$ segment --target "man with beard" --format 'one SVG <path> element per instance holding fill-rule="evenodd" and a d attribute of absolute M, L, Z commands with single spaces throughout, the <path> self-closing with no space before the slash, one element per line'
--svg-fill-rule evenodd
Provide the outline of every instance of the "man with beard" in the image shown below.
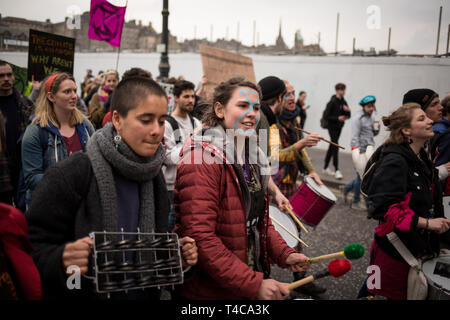
<path fill-rule="evenodd" d="M 13 86 L 15 78 L 12 68 L 7 62 L 0 60 L 0 137 L 4 137 L 0 141 L 0 201 L 9 204 L 17 204 L 17 189 L 18 185 L 21 159 L 20 156 L 20 148 L 19 141 L 29 122 L 30 117 L 34 110 L 34 106 L 32 102 L 17 91 Z"/>
<path fill-rule="evenodd" d="M 297 179 L 300 173 L 307 175 L 315 180 L 317 184 L 322 185 L 323 183 L 315 170 L 307 153 L 304 147 L 311 147 L 317 145 L 321 138 L 317 133 L 313 133 L 303 138 L 298 129 L 299 125 L 297 118 L 300 112 L 300 108 L 296 106 L 295 100 L 296 98 L 294 88 L 288 81 L 284 81 L 286 89 L 286 93 L 283 100 L 281 111 L 277 118 L 277 122 L 271 126 L 271 133 L 278 133 L 278 136 L 273 135 L 270 140 L 270 144 L 271 148 L 278 146 L 279 153 L 278 154 L 279 166 L 278 171 L 273 177 L 274 182 L 289 200 L 298 188 Z M 294 291 L 319 299 L 323 299 L 326 288 L 321 287 L 314 283 L 309 283 L 296 289 Z M 306 277 L 306 272 L 294 272 L 294 280 L 296 281 Z M 300 244 L 295 248 L 299 253 L 303 250 L 302 246 Z M 298 226 L 297 228 L 299 235 L 302 230 Z"/>
<path fill-rule="evenodd" d="M 193 132 L 195 128 L 201 125 L 201 122 L 191 114 L 194 108 L 195 96 L 194 89 L 195 87 L 193 83 L 185 80 L 180 80 L 175 83 L 173 92 L 175 101 L 175 108 L 171 115 L 166 119 L 165 123 L 164 142 L 166 146 L 166 158 L 164 164 L 163 170 L 171 203 L 171 210 L 169 216 L 169 230 L 173 230 L 174 224 L 173 198 L 174 182 L 175 182 L 177 166 L 180 159 L 179 154 L 186 137 Z"/>

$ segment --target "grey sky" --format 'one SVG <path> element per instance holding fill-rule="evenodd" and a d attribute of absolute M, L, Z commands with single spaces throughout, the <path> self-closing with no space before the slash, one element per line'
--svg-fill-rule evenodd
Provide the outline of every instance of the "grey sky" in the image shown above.
<path fill-rule="evenodd" d="M 413 53 L 434 54 L 436 49 L 439 6 L 443 8 L 439 53 L 445 53 L 448 27 L 450 23 L 450 2 L 445 0 L 289 0 L 169 0 L 169 29 L 180 40 L 193 39 L 195 28 L 197 38 L 210 38 L 213 24 L 213 39 L 226 37 L 228 28 L 228 38 L 236 38 L 238 21 L 240 26 L 239 39 L 247 45 L 253 45 L 253 21 L 256 21 L 256 29 L 259 34 L 259 43 L 274 44 L 278 34 L 280 19 L 282 19 L 282 34 L 289 47 L 293 45 L 295 31 L 300 28 L 305 44 L 317 43 L 319 31 L 321 35 L 321 46 L 328 52 L 334 51 L 336 32 L 336 15 L 340 13 L 339 41 L 338 51 L 352 52 L 353 37 L 356 37 L 356 47 L 367 50 L 371 47 L 381 50 L 387 50 L 388 28 L 392 27 L 391 47 L 402 53 Z M 4 16 L 13 16 L 42 21 L 49 17 L 52 22 L 61 22 L 68 14 L 68 8 L 73 5 L 78 6 L 82 12 L 90 10 L 90 0 L 43 0 L 37 1 L 15 0 L 0 2 L 0 13 Z M 162 28 L 162 0 L 129 0 L 125 20 L 141 20 L 145 25 L 150 21 L 159 33 Z M 366 12 L 368 7 L 374 5 L 380 8 L 380 29 L 368 29 L 367 20 L 371 21 L 375 16 Z M 112 0 L 112 2 L 125 4 L 126 0 Z"/>

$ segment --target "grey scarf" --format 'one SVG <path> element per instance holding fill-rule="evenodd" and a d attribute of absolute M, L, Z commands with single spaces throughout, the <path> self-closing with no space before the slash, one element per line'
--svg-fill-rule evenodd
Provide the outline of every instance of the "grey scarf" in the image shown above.
<path fill-rule="evenodd" d="M 112 232 L 116 232 L 118 227 L 117 199 L 113 171 L 122 176 L 140 184 L 140 204 L 139 227 L 141 232 L 154 232 L 155 220 L 155 209 L 153 183 L 152 179 L 160 172 L 165 156 L 165 151 L 161 144 L 154 155 L 150 158 L 140 157 L 122 139 L 117 150 L 112 138 L 117 134 L 113 126 L 110 122 L 102 129 L 96 131 L 89 141 L 87 148 L 87 153 L 92 165 L 95 178 L 97 182 L 100 196 L 100 202 L 103 210 L 103 222 L 104 230 Z"/>

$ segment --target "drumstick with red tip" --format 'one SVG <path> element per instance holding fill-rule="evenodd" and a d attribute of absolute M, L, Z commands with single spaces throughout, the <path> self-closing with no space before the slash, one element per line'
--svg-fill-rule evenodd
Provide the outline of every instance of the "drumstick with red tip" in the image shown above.
<path fill-rule="evenodd" d="M 305 265 L 310 264 L 321 262 L 326 260 L 333 259 L 344 256 L 348 259 L 357 259 L 361 258 L 364 254 L 364 248 L 361 244 L 355 243 L 353 243 L 346 246 L 343 251 L 338 252 L 330 254 L 324 255 L 309 259 L 305 262 L 297 264 L 297 265 L 301 266 Z"/>
<path fill-rule="evenodd" d="M 336 259 L 329 263 L 327 268 L 321 271 L 300 280 L 290 283 L 287 287 L 288 290 L 292 290 L 296 288 L 311 282 L 318 279 L 331 275 L 336 278 L 341 276 L 347 273 L 351 268 L 351 264 L 348 260 L 344 259 Z"/>
<path fill-rule="evenodd" d="M 341 148 L 345 150 L 345 147 L 342 146 L 333 142 L 322 137 L 322 138 L 319 139 L 322 140 L 337 147 Z M 311 133 L 305 130 L 298 128 L 296 128 L 297 130 L 305 133 L 309 135 L 310 133 L 311 135 Z"/>
<path fill-rule="evenodd" d="M 285 207 L 288 212 L 297 224 L 307 233 L 308 233 L 308 231 L 300 221 L 289 206 L 287 205 L 285 205 Z"/>
<path fill-rule="evenodd" d="M 271 220 L 281 227 L 282 228 L 289 234 L 298 241 L 304 245 L 304 246 L 309 247 L 309 245 L 308 245 L 298 237 L 295 235 L 290 231 L 283 225 L 281 223 L 271 216 L 270 215 Z"/>

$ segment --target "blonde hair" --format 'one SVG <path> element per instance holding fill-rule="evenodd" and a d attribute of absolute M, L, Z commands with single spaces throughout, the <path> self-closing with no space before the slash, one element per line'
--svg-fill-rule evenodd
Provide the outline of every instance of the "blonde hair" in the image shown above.
<path fill-rule="evenodd" d="M 104 76 L 103 80 L 106 81 L 107 76 L 111 75 L 115 76 L 118 81 L 119 79 L 119 74 L 116 70 L 112 69 L 107 70 L 105 73 L 101 74 Z"/>
<path fill-rule="evenodd" d="M 34 113 L 35 117 L 32 122 L 34 124 L 39 123 L 40 126 L 43 127 L 49 126 L 49 122 L 60 128 L 61 125 L 57 118 L 54 108 L 53 103 L 48 99 L 46 89 L 46 83 L 48 78 L 53 75 L 49 75 L 49 76 L 45 78 L 41 86 L 36 108 Z M 62 82 L 66 80 L 71 80 L 75 83 L 73 76 L 67 73 L 59 73 L 54 80 L 50 88 L 50 92 L 54 95 L 57 93 Z M 81 124 L 85 118 L 84 114 L 76 108 L 72 112 L 69 124 L 73 127 L 77 124 Z"/>
<path fill-rule="evenodd" d="M 409 128 L 411 127 L 411 123 L 413 119 L 413 110 L 417 109 L 421 109 L 420 105 L 416 103 L 406 103 L 398 108 L 389 116 L 383 116 L 382 119 L 383 124 L 387 127 L 390 132 L 390 136 L 388 138 L 385 142 L 385 145 L 392 144 L 398 144 L 409 143 L 409 138 L 402 133 L 402 129 Z"/>

